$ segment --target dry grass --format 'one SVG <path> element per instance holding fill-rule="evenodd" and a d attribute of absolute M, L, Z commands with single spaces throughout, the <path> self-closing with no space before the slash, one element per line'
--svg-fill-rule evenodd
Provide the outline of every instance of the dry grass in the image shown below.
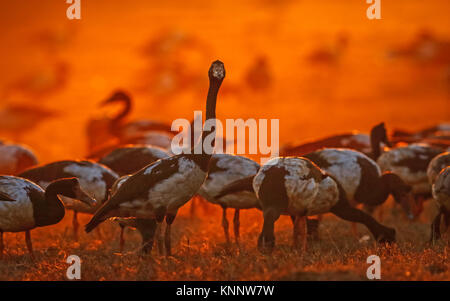
<path fill-rule="evenodd" d="M 35 230 L 32 234 L 35 250 L 35 260 L 31 259 L 26 250 L 22 233 L 6 235 L 6 256 L 0 262 L 0 280 L 64 280 L 68 264 L 64 263 L 68 255 L 75 254 L 82 258 L 82 280 L 364 280 L 367 267 L 366 258 L 373 254 L 379 255 L 381 259 L 383 280 L 450 280 L 449 247 L 442 242 L 433 247 L 427 244 L 429 233 L 429 221 L 434 209 L 431 201 L 421 221 L 410 223 L 404 220 L 401 215 L 388 204 L 384 206 L 387 213 L 384 223 L 396 227 L 398 235 L 398 243 L 388 247 L 375 245 L 372 241 L 361 243 L 350 233 L 350 224 L 330 215 L 325 217 L 320 229 L 321 241 L 310 243 L 306 254 L 291 248 L 291 226 L 289 217 L 282 217 L 276 224 L 277 247 L 272 255 L 261 255 L 256 249 L 256 239 L 261 227 L 261 213 L 255 210 L 244 211 L 241 215 L 242 242 L 239 247 L 235 244 L 227 246 L 224 242 L 220 221 L 221 212 L 218 207 L 208 206 L 206 215 L 203 208 L 198 208 L 195 218 L 189 216 L 189 205 L 183 208 L 173 227 L 174 257 L 167 258 L 156 254 L 143 258 L 138 255 L 140 239 L 136 231 L 127 230 L 126 235 L 126 249 L 124 254 L 118 254 L 118 241 L 119 227 L 111 222 L 101 225 L 102 239 L 98 238 L 100 233 L 82 234 L 78 243 L 71 238 L 70 213 L 59 225 Z M 359 226 L 360 237 L 368 233 L 363 226 Z M 87 223 L 89 216 L 82 216 L 82 222 Z"/>

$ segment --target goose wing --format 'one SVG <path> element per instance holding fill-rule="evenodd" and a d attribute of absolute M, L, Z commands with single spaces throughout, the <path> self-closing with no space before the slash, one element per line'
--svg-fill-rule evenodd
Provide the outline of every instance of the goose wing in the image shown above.
<path fill-rule="evenodd" d="M 16 200 L 11 198 L 10 196 L 5 193 L 4 193 L 0 191 L 0 202 L 15 202 Z"/>
<path fill-rule="evenodd" d="M 160 182 L 170 177 L 179 171 L 179 160 L 178 156 L 168 158 L 159 160 L 145 167 L 138 172 L 129 177 L 120 187 L 115 194 L 111 196 L 111 198 L 100 207 L 91 220 L 86 226 L 86 232 L 89 232 L 105 219 L 109 211 L 110 211 L 116 208 L 122 203 L 129 202 L 138 198 L 146 198 L 150 189 Z"/>

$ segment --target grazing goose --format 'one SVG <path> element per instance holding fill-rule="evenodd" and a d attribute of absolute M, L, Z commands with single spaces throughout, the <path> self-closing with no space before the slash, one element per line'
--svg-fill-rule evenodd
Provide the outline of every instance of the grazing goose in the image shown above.
<path fill-rule="evenodd" d="M 119 176 L 115 172 L 103 165 L 89 161 L 66 160 L 64 161 L 58 161 L 36 167 L 22 172 L 19 176 L 32 181 L 45 189 L 52 181 L 63 178 L 71 177 L 75 177 L 79 179 L 82 189 L 98 201 L 97 207 L 90 207 L 74 199 L 63 197 L 62 199 L 66 208 L 74 211 L 73 222 L 74 237 L 78 240 L 78 231 L 79 225 L 77 217 L 79 212 L 83 213 L 92 214 L 96 211 L 101 204 L 106 201 L 108 195 L 108 191 Z"/>
<path fill-rule="evenodd" d="M 258 241 L 258 247 L 262 252 L 267 251 L 271 252 L 275 244 L 274 229 L 274 224 L 281 214 L 290 215 L 294 221 L 294 246 L 298 245 L 298 235 L 302 235 L 304 249 L 306 245 L 306 233 L 305 217 L 330 212 L 343 219 L 364 224 L 371 232 L 377 241 L 384 242 L 395 242 L 395 230 L 381 225 L 369 215 L 351 206 L 347 200 L 344 188 L 329 175 L 325 174 L 318 166 L 308 159 L 296 157 L 278 157 L 270 160 L 260 168 L 256 176 L 241 180 L 235 182 L 226 187 L 219 195 L 232 191 L 253 190 L 256 194 L 263 211 L 264 221 L 262 232 Z"/>
<path fill-rule="evenodd" d="M 207 178 L 197 193 L 206 200 L 211 203 L 219 205 L 223 208 L 222 223 L 226 240 L 229 244 L 228 221 L 226 215 L 227 208 L 235 208 L 234 221 L 234 232 L 237 244 L 239 241 L 239 211 L 243 209 L 258 208 L 258 203 L 257 198 L 253 192 L 244 191 L 225 195 L 219 198 L 214 197 L 220 192 L 222 188 L 233 182 L 256 174 L 261 165 L 245 157 L 226 154 L 214 154 L 210 161 Z"/>
<path fill-rule="evenodd" d="M 345 193 L 347 199 L 352 205 L 363 204 L 370 209 L 383 204 L 391 193 L 395 201 L 400 204 L 407 214 L 412 218 L 411 207 L 413 204 L 410 186 L 403 181 L 399 176 L 391 172 L 386 172 L 382 173 L 377 163 L 362 153 L 348 149 L 335 149 L 331 148 L 313 152 L 304 156 L 316 164 L 341 185 Z"/>
<path fill-rule="evenodd" d="M 16 175 L 28 168 L 39 163 L 34 153 L 30 149 L 25 146 L 16 144 L 4 143 L 0 141 L 0 174 L 9 175 Z"/>
<path fill-rule="evenodd" d="M 441 170 L 448 166 L 450 166 L 450 152 L 445 152 L 438 155 L 431 160 L 428 166 L 427 171 L 428 180 L 430 185 L 433 185 L 437 177 Z"/>
<path fill-rule="evenodd" d="M 313 152 L 322 148 L 347 148 L 359 151 L 369 156 L 374 159 L 378 158 L 382 144 L 382 143 L 389 147 L 391 145 L 387 137 L 386 131 L 384 123 L 381 123 L 374 126 L 371 131 L 370 136 L 365 134 L 356 133 L 352 133 L 332 136 L 295 146 L 286 147 L 279 153 L 283 156 L 301 156 Z"/>
<path fill-rule="evenodd" d="M 432 243 L 441 238 L 440 237 L 441 218 L 443 215 L 445 224 L 447 230 L 450 226 L 450 166 L 447 166 L 439 173 L 432 187 L 433 198 L 435 199 L 438 204 L 439 208 L 439 212 L 434 219 L 431 226 L 431 239 Z"/>
<path fill-rule="evenodd" d="M 361 203 L 369 212 L 373 211 L 375 207 L 383 204 L 391 193 L 395 201 L 399 203 L 409 218 L 413 218 L 413 208 L 414 204 L 410 186 L 405 183 L 400 177 L 393 173 L 389 172 L 382 173 L 377 163 L 362 153 L 347 149 L 334 149 L 330 148 L 317 151 L 304 156 L 312 161 L 335 180 L 339 183 L 346 195 L 347 199 L 352 206 L 356 206 Z M 352 230 L 354 235 L 357 235 L 356 223 L 352 223 Z"/>
<path fill-rule="evenodd" d="M 104 165 L 110 168 L 114 171 L 120 176 L 128 175 L 136 172 L 148 165 L 159 159 L 166 158 L 169 156 L 167 152 L 160 148 L 143 145 L 127 145 L 129 146 L 120 147 L 112 151 L 108 154 L 100 159 L 99 163 Z"/>
<path fill-rule="evenodd" d="M 110 217 L 134 217 L 148 219 L 155 219 L 160 224 L 166 219 L 165 245 L 166 249 L 166 255 L 171 255 L 171 245 L 170 238 L 171 226 L 176 216 L 178 209 L 190 200 L 197 192 L 205 180 L 211 155 L 204 151 L 204 145 L 213 146 L 215 131 L 204 128 L 201 138 L 202 147 L 199 154 L 193 153 L 200 148 L 196 145 L 191 148 L 190 153 L 184 153 L 171 157 L 158 160 L 132 175 L 123 183 L 114 195 L 99 209 L 91 220 L 86 226 L 86 233 L 91 231 L 99 224 Z M 206 122 L 215 122 L 215 111 L 218 91 L 225 76 L 225 71 L 223 63 L 219 61 L 214 61 L 209 70 L 209 89 L 206 104 Z"/>
<path fill-rule="evenodd" d="M 412 144 L 407 146 L 397 147 L 385 152 L 378 158 L 377 162 L 383 172 L 391 172 L 397 175 L 407 184 L 411 186 L 416 201 L 414 216 L 418 217 L 423 209 L 423 202 L 431 196 L 431 186 L 428 180 L 427 173 L 427 169 L 430 162 L 433 158 L 442 152 L 440 149 L 433 148 L 422 144 Z"/>
<path fill-rule="evenodd" d="M 26 242 L 29 252 L 33 254 L 30 232 L 34 228 L 56 224 L 61 221 L 65 214 L 64 205 L 57 195 L 62 195 L 79 200 L 90 206 L 95 205 L 95 200 L 85 193 L 80 187 L 79 181 L 75 178 L 60 179 L 52 182 L 48 185 L 45 191 L 42 188 L 30 181 L 22 178 L 11 176 L 0 176 L 0 257 L 2 257 L 4 247 L 3 240 L 3 232 L 26 232 Z"/>

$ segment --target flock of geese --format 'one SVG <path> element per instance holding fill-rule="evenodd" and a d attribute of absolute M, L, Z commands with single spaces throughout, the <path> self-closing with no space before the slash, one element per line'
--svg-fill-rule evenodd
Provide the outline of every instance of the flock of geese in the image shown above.
<path fill-rule="evenodd" d="M 396 230 L 386 226 L 372 216 L 373 210 L 384 203 L 390 195 L 410 219 L 416 219 L 422 211 L 424 201 L 433 197 L 439 206 L 438 213 L 432 222 L 430 239 L 434 242 L 441 237 L 441 219 L 450 227 L 450 124 L 442 124 L 416 132 L 397 130 L 388 138 L 384 122 L 374 126 L 369 135 L 358 133 L 341 134 L 297 145 L 284 146 L 279 157 L 271 159 L 263 165 L 242 156 L 223 154 L 194 153 L 195 143 L 191 143 L 191 151 L 174 156 L 170 150 L 170 141 L 174 134 L 166 123 L 147 120 L 127 122 L 125 118 L 132 108 L 131 96 L 122 91 L 116 91 L 101 106 L 119 102 L 124 108 L 114 118 L 91 120 L 87 127 L 89 142 L 90 160 L 64 160 L 36 166 L 37 160 L 32 151 L 23 146 L 4 142 L 0 143 L 0 173 L 5 175 L 0 177 L 0 257 L 4 253 L 3 232 L 24 232 L 28 250 L 33 254 L 30 232 L 33 228 L 56 224 L 62 220 L 66 210 L 73 210 L 73 236 L 78 237 L 79 226 L 77 214 L 84 213 L 94 215 L 84 229 L 89 233 L 106 220 L 114 220 L 121 226 L 120 247 L 122 252 L 124 245 L 123 230 L 126 226 L 136 228 L 142 236 L 142 253 L 151 253 L 155 240 L 160 254 L 172 255 L 171 228 L 179 209 L 196 196 L 223 208 L 222 224 L 226 241 L 230 243 L 229 226 L 226 209 L 234 209 L 233 229 L 235 241 L 239 243 L 239 210 L 257 208 L 263 212 L 264 221 L 257 248 L 264 253 L 271 252 L 275 245 L 274 224 L 281 215 L 289 215 L 293 223 L 293 245 L 305 249 L 308 234 L 317 237 L 321 214 L 332 213 L 344 220 L 365 225 L 377 242 L 391 243 L 396 241 Z M 215 120 L 217 96 L 225 75 L 224 63 L 215 60 L 208 71 L 209 87 L 206 102 L 206 120 Z M 200 140 L 204 143 L 213 131 L 203 129 Z"/>

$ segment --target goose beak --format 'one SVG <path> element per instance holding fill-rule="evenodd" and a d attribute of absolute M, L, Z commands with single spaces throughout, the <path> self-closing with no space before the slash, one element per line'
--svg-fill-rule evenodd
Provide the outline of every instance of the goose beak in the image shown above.
<path fill-rule="evenodd" d="M 97 201 L 86 193 L 80 188 L 76 191 L 76 199 L 77 199 L 86 204 L 92 207 L 94 207 L 97 203 Z"/>

